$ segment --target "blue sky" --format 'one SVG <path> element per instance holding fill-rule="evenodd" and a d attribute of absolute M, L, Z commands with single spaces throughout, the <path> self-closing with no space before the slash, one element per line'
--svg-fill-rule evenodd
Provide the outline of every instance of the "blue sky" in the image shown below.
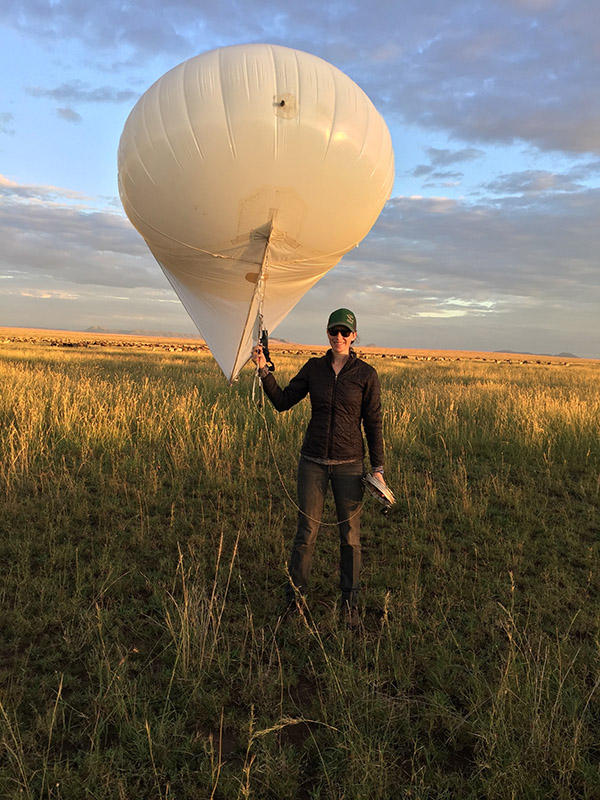
<path fill-rule="evenodd" d="M 125 120 L 138 97 L 169 68 L 207 49 L 246 42 L 271 42 L 311 52 L 341 68 L 366 91 L 385 118 L 392 135 L 396 161 L 396 179 L 392 196 L 369 236 L 303 298 L 274 335 L 309 343 L 323 342 L 324 322 L 331 307 L 344 304 L 357 312 L 362 343 L 396 347 L 527 351 L 600 357 L 600 4 L 595 0 L 445 0 L 301 3 L 169 0 L 89 3 L 78 0 L 3 0 L 0 19 L 0 325 L 84 329 L 89 326 L 192 332 L 194 327 L 146 247 L 123 213 L 117 193 L 116 152 Z"/>

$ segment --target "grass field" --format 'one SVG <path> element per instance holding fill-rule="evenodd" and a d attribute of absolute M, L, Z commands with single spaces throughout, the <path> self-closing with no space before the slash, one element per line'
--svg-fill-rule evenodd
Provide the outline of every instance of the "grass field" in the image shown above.
<path fill-rule="evenodd" d="M 1 619 L 0 797 L 12 798 L 220 800 L 238 798 L 361 800 L 600 797 L 600 362 L 511 365 L 506 363 L 378 361 L 385 407 L 386 475 L 398 501 L 386 518 L 371 498 L 363 510 L 364 604 L 359 635 L 338 626 L 337 533 L 333 525 L 322 528 L 315 558 L 307 617 L 284 625 L 279 618 L 287 554 L 297 514 L 280 481 L 294 494 L 297 454 L 308 415 L 307 402 L 281 416 L 255 407 L 250 369 L 229 389 L 209 354 L 98 347 L 63 349 L 35 341 L 0 345 L 0 491 Z M 290 378 L 304 361 L 303 355 L 276 357 L 278 379 Z"/>

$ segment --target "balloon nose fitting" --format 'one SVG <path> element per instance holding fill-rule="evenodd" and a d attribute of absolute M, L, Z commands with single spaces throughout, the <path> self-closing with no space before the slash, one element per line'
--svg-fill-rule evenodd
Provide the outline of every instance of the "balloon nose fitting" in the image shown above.
<path fill-rule="evenodd" d="M 280 117 L 287 119 L 290 119 L 294 117 L 298 114 L 298 100 L 297 96 L 289 92 L 285 92 L 273 97 L 273 106 L 275 114 Z"/>

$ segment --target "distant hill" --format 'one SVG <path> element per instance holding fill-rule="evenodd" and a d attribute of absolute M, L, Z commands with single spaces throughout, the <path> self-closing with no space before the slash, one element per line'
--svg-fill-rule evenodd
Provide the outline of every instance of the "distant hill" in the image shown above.
<path fill-rule="evenodd" d="M 184 339 L 196 339 L 203 341 L 199 333 L 179 332 L 160 330 L 132 329 L 113 329 L 96 326 L 90 326 L 82 332 L 89 333 L 100 336 L 103 335 L 129 335 L 141 337 L 171 338 Z M 509 349 L 500 349 L 492 352 L 513 355 L 525 355 L 543 357 L 553 357 L 567 359 L 578 359 L 582 357 L 569 352 L 562 352 L 554 354 L 548 353 L 533 353 L 529 351 L 517 351 Z M 288 340 L 274 336 L 269 337 L 270 341 L 282 344 L 293 344 Z M 364 346 L 368 348 L 374 348 L 378 346 L 371 343 Z"/>
<path fill-rule="evenodd" d="M 534 355 L 544 357 L 572 358 L 576 359 L 581 357 L 569 352 L 563 352 L 555 354 L 545 353 L 534 353 L 527 351 L 517 351 L 504 349 L 502 350 L 493 351 L 496 353 L 499 353 L 529 355 Z"/>
<path fill-rule="evenodd" d="M 166 338 L 201 339 L 199 333 L 186 333 L 161 330 L 131 329 L 109 329 L 97 326 L 92 326 L 85 329 L 84 333 L 92 333 L 98 335 L 109 335 L 111 334 L 155 337 Z"/>
<path fill-rule="evenodd" d="M 110 329 L 97 326 L 91 326 L 82 331 L 86 333 L 92 333 L 98 335 L 130 335 L 142 337 L 145 336 L 165 338 L 200 339 L 202 338 L 199 333 L 188 333 L 159 330 L 133 329 Z M 284 344 L 290 344 L 289 340 L 277 337 L 269 337 L 270 341 L 276 342 Z"/>

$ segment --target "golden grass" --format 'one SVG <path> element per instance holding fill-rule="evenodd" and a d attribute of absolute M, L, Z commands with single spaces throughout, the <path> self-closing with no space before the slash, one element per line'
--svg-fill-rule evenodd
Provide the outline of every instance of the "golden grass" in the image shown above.
<path fill-rule="evenodd" d="M 299 445 L 310 410 L 307 402 L 280 416 L 265 404 L 258 415 L 251 400 L 252 368 L 229 388 L 209 352 L 178 352 L 182 340 L 112 336 L 105 346 L 59 348 L 76 334 L 42 331 L 41 338 L 0 346 L 0 554 L 5 567 L 2 585 L 3 664 L 0 681 L 0 797 L 217 799 L 311 797 L 387 800 L 392 797 L 509 800 L 528 797 L 595 798 L 600 781 L 597 728 L 600 717 L 600 544 L 597 513 L 600 497 L 598 361 L 564 368 L 471 360 L 436 362 L 385 359 L 376 363 L 383 387 L 386 475 L 398 501 L 386 518 L 368 497 L 363 511 L 364 597 L 359 636 L 340 628 L 337 612 L 337 535 L 320 533 L 304 619 L 281 621 L 285 566 L 296 515 L 276 472 L 293 492 Z M 282 344 L 275 355 L 280 383 L 293 375 L 307 357 Z"/>

